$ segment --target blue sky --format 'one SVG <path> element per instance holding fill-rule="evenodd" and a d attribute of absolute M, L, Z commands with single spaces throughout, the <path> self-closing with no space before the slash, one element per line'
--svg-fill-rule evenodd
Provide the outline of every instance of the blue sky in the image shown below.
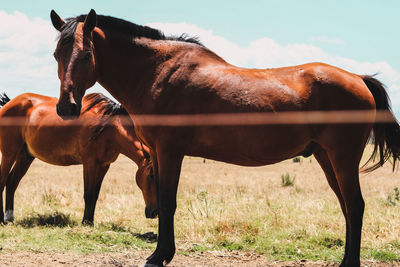
<path fill-rule="evenodd" d="M 43 0 L 35 1 L 21 0 L 19 1 L 4 1 L 0 9 L 10 12 L 17 10 L 31 17 L 39 17 L 48 20 L 50 10 L 54 9 L 63 17 L 73 16 L 86 13 L 93 7 L 99 14 L 110 15 L 126 19 L 139 24 L 146 24 L 152 22 L 164 22 L 175 23 L 184 22 L 194 24 L 202 28 L 211 29 L 217 34 L 240 45 L 246 45 L 253 40 L 267 36 L 282 44 L 315 42 L 322 48 L 330 52 L 359 60 L 378 61 L 383 60 L 400 70 L 400 1 L 396 0 L 375 1 L 367 0 L 343 0 L 329 1 L 307 0 L 258 0 L 242 1 L 238 0 L 166 1 L 157 0 L 149 1 L 122 0 L 118 1 L 57 1 Z M 309 38 L 323 36 L 345 41 L 341 44 L 318 41 Z"/>
<path fill-rule="evenodd" d="M 199 35 L 205 44 L 234 64 L 246 67 L 274 67 L 304 63 L 310 61 L 323 61 L 362 74 L 381 73 L 378 77 L 388 85 L 390 95 L 397 114 L 400 110 L 400 0 L 373 1 L 347 0 L 326 1 L 308 0 L 267 0 L 239 1 L 235 0 L 169 1 L 154 0 L 150 1 L 74 1 L 51 1 L 47 0 L 35 1 L 3 1 L 0 11 L 19 22 L 15 10 L 27 17 L 27 31 L 35 31 L 32 21 L 44 24 L 49 23 L 49 11 L 54 8 L 63 18 L 86 13 L 93 7 L 98 13 L 123 18 L 138 24 L 146 24 L 163 29 L 167 33 L 180 33 L 185 31 L 193 35 Z M 10 82 L 14 74 L 0 74 L 0 89 L 5 88 L 15 89 L 15 93 L 24 90 L 37 90 L 39 85 L 44 88 L 38 92 L 54 95 L 58 95 L 58 86 L 55 74 L 55 65 L 52 58 L 31 66 L 38 71 L 31 75 L 27 69 L 21 72 L 33 79 L 23 78 L 19 87 L 17 78 Z M 0 71 L 12 71 L 8 64 L 1 60 L 1 55 L 7 55 L 13 64 L 21 59 L 12 57 L 8 50 L 14 50 L 15 55 L 19 54 L 18 47 L 10 47 L 9 35 L 26 34 L 23 29 L 17 29 L 15 34 L 1 28 L 11 26 L 0 19 L 3 25 L 0 29 Z M 40 58 L 51 57 L 51 50 L 55 45 L 54 39 L 57 33 L 48 29 L 50 36 L 45 46 L 39 42 L 33 54 Z M 53 72 L 39 81 L 31 80 L 41 77 L 39 69 L 48 72 Z M 40 63 L 49 65 L 39 67 Z M 43 81 L 48 78 L 48 84 Z M 47 48 L 40 49 L 40 45 Z M 36 62 L 35 57 L 30 60 Z M 26 66 L 26 62 L 19 65 Z"/>

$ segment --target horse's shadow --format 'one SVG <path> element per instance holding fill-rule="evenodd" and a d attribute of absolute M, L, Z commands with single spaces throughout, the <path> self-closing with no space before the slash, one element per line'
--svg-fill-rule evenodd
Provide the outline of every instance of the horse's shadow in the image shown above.
<path fill-rule="evenodd" d="M 119 224 L 111 223 L 111 225 L 107 224 L 102 224 L 103 227 L 105 227 L 109 228 L 113 231 L 121 232 L 125 232 L 130 234 L 139 239 L 148 243 L 152 243 L 157 242 L 158 238 L 157 234 L 156 234 L 153 232 L 147 232 L 142 234 L 142 233 L 133 232 L 127 227 L 123 226 Z"/>
<path fill-rule="evenodd" d="M 132 234 L 137 238 L 149 243 L 153 243 L 157 242 L 158 238 L 157 234 L 156 234 L 152 232 L 147 232 L 143 234 L 137 233 Z"/>
<path fill-rule="evenodd" d="M 46 213 L 42 214 L 38 213 L 33 213 L 24 218 L 15 222 L 15 226 L 20 226 L 24 228 L 45 227 L 57 227 L 61 228 L 68 227 L 75 227 L 81 225 L 69 215 L 57 211 L 52 213 Z M 137 238 L 148 243 L 153 243 L 157 242 L 157 234 L 152 232 L 140 233 L 131 231 L 128 227 L 113 223 L 109 224 L 107 223 L 105 224 L 103 223 L 98 225 L 100 228 L 104 228 L 111 231 L 128 233 Z"/>
<path fill-rule="evenodd" d="M 24 228 L 31 228 L 44 226 L 51 227 L 61 227 L 59 228 L 76 226 L 78 225 L 77 221 L 73 220 L 70 215 L 66 214 L 56 211 L 57 212 L 50 213 L 46 213 L 42 214 L 38 213 L 33 213 L 22 219 L 16 222 L 15 225 L 21 226 Z"/>

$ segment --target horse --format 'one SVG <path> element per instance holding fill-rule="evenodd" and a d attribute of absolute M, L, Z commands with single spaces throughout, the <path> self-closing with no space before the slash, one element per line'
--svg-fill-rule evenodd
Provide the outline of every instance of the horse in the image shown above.
<path fill-rule="evenodd" d="M 364 204 L 359 183 L 359 167 L 362 154 L 371 133 L 374 150 L 371 160 L 379 155 L 379 161 L 367 170 L 376 169 L 391 157 L 396 165 L 400 151 L 400 127 L 391 111 L 389 98 L 382 83 L 372 76 L 360 76 L 330 65 L 319 63 L 311 63 L 297 66 L 266 69 L 246 69 L 231 65 L 203 45 L 196 39 L 184 35 L 176 37 L 166 36 L 159 30 L 111 17 L 98 15 L 93 9 L 87 14 L 63 20 L 53 9 L 50 14 L 53 26 L 61 33 L 54 54 L 58 67 L 58 76 L 60 80 L 60 97 L 57 106 L 57 113 L 65 119 L 79 118 L 81 108 L 81 100 L 87 89 L 97 81 L 125 107 L 134 122 L 136 134 L 149 147 L 157 186 L 159 233 L 158 243 L 154 253 L 147 258 L 146 264 L 160 266 L 171 261 L 175 253 L 174 228 L 174 216 L 176 208 L 176 197 L 183 156 L 196 156 L 244 166 L 259 166 L 276 163 L 302 154 L 313 154 L 322 168 L 330 186 L 338 198 L 346 223 L 346 238 L 344 255 L 341 266 L 356 266 L 360 264 L 360 245 Z M 357 123 L 312 123 L 239 125 L 158 125 L 147 123 L 145 116 L 175 116 L 235 114 L 241 115 L 245 113 L 276 114 L 305 111 L 365 111 L 364 121 Z M 391 120 L 383 123 L 376 121 L 377 110 L 390 114 Z"/>
<path fill-rule="evenodd" d="M 83 168 L 85 208 L 82 223 L 88 225 L 93 225 L 96 204 L 103 179 L 110 166 L 117 158 L 119 154 L 125 155 L 137 164 L 136 182 L 142 192 L 146 206 L 145 213 L 147 218 L 155 218 L 157 208 L 156 187 L 153 175 L 153 171 L 147 148 L 142 146 L 135 133 L 133 123 L 130 119 L 124 119 L 126 112 L 122 106 L 114 102 L 100 93 L 89 94 L 83 98 L 83 113 L 78 121 L 64 121 L 56 113 L 57 98 L 31 93 L 24 93 L 10 100 L 5 93 L 0 99 L 0 121 L 10 120 L 16 125 L 8 125 L 4 123 L 0 125 L 1 177 L 1 193 L 6 185 L 6 210 L 4 218 L 2 201 L 0 220 L 6 222 L 12 222 L 14 218 L 14 194 L 21 179 L 25 175 L 34 159 L 37 158 L 52 165 L 65 166 L 82 164 Z"/>

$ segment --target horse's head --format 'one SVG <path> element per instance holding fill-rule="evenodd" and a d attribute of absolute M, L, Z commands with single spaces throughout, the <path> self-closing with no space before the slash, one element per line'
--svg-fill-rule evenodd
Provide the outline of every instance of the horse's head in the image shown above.
<path fill-rule="evenodd" d="M 51 18 L 53 26 L 60 32 L 60 37 L 55 51 L 54 56 L 58 63 L 58 75 L 61 82 L 60 91 L 60 97 L 57 106 L 57 111 L 58 115 L 65 119 L 77 117 L 80 115 L 81 107 L 81 102 L 86 90 L 94 85 L 97 79 L 97 74 L 94 50 L 92 39 L 92 34 L 97 22 L 97 17 L 96 12 L 92 9 L 82 22 L 76 19 L 72 19 L 62 20 L 54 10 L 51 11 Z"/>
<path fill-rule="evenodd" d="M 136 182 L 139 188 L 141 189 L 146 206 L 145 210 L 145 214 L 146 218 L 155 218 L 158 214 L 158 209 L 157 196 L 155 179 L 154 177 L 152 164 L 146 158 L 139 166 L 139 168 L 136 174 Z"/>

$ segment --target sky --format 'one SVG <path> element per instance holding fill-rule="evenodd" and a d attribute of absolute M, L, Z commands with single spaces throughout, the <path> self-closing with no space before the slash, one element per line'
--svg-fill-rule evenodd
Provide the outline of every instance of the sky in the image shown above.
<path fill-rule="evenodd" d="M 261 68 L 280 67 L 318 61 L 334 65 L 358 74 L 379 74 L 375 76 L 386 84 L 396 115 L 400 118 L 400 1 L 396 0 L 375 1 L 369 0 L 339 0 L 333 1 L 301 0 L 217 0 L 187 1 L 175 0 L 163 1 L 159 0 L 145 1 L 127 0 L 115 1 L 78 1 L 19 0 L 2 2 L 0 10 L 0 89 L 13 97 L 24 92 L 34 92 L 58 97 L 59 89 L 56 63 L 52 56 L 56 43 L 57 33 L 51 25 L 49 14 L 52 8 L 63 18 L 85 14 L 92 8 L 99 14 L 109 15 L 163 30 L 167 34 L 180 34 L 184 32 L 190 35 L 198 36 L 205 45 L 231 63 L 242 67 Z M 89 91 L 102 91 L 101 86 L 97 85 Z"/>

